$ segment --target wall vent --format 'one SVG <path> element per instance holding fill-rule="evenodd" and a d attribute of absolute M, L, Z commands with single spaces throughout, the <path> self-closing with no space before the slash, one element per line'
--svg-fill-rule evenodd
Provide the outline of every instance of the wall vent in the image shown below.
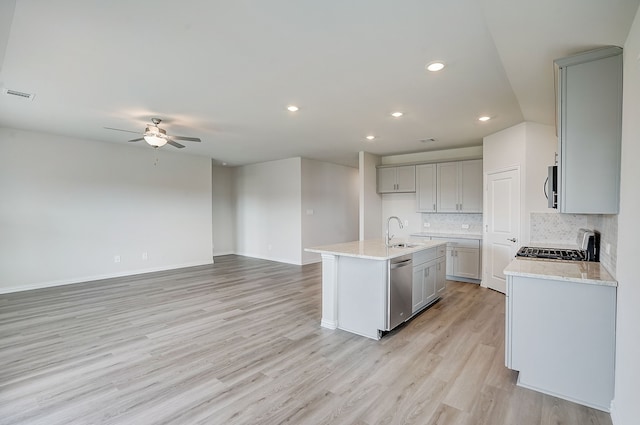
<path fill-rule="evenodd" d="M 4 88 L 6 89 L 3 89 L 3 94 L 17 97 L 29 100 L 33 100 L 36 94 L 23 92 Z"/>

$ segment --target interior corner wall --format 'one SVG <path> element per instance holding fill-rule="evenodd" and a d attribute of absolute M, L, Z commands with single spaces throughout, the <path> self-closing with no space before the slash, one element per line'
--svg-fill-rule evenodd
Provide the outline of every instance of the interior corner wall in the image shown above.
<path fill-rule="evenodd" d="M 536 123 L 527 122 L 525 127 L 526 131 L 525 142 L 525 156 L 524 191 L 522 192 L 524 196 L 524 217 L 523 226 L 522 245 L 531 243 L 531 237 L 530 233 L 531 225 L 531 212 L 557 213 L 557 210 L 549 209 L 547 199 L 545 196 L 545 182 L 548 176 L 548 166 L 555 165 L 555 156 L 558 146 L 558 141 L 555 130 L 555 127 Z"/>
<path fill-rule="evenodd" d="M 358 186 L 360 198 L 359 201 L 359 240 L 373 239 L 382 238 L 381 227 L 382 229 L 382 199 L 381 195 L 377 193 L 377 171 L 376 166 L 381 164 L 381 157 L 376 155 L 361 151 L 359 154 L 359 163 Z"/>
<path fill-rule="evenodd" d="M 209 158 L 128 145 L 83 140 L 0 127 L 0 192 L 3 198 L 0 213 L 0 292 L 9 292 L 196 265 L 212 263 L 211 212 L 211 163 Z"/>
<path fill-rule="evenodd" d="M 234 168 L 228 167 L 215 166 L 212 159 L 212 209 L 213 253 L 214 256 L 226 255 L 235 253 L 236 225 L 235 196 L 234 189 Z"/>
<path fill-rule="evenodd" d="M 521 228 L 519 245 L 527 245 L 530 241 L 530 218 L 531 212 L 540 212 L 555 213 L 555 210 L 548 209 L 544 192 L 544 183 L 547 176 L 547 167 L 554 164 L 557 141 L 554 127 L 530 122 L 524 122 L 484 138 L 483 149 L 483 174 L 487 174 L 516 165 L 520 167 L 521 205 Z"/>
<path fill-rule="evenodd" d="M 302 208 L 301 212 L 302 230 L 302 264 L 321 261 L 320 254 L 305 252 L 303 248 L 353 241 L 358 239 L 358 204 L 359 200 L 358 185 L 358 170 L 354 168 L 325 162 L 302 159 Z"/>
<path fill-rule="evenodd" d="M 640 168 L 637 161 L 640 156 L 640 83 L 640 9 L 639 7 L 624 47 L 624 69 L 622 137 L 621 180 L 620 213 L 618 217 L 618 231 L 616 273 L 618 282 L 616 332 L 616 357 L 615 396 L 612 405 L 612 418 L 614 425 L 630 425 L 638 423 L 640 412 L 638 385 L 640 381 L 640 332 L 637 327 L 640 322 L 640 282 L 637 263 L 638 242 L 640 238 L 640 227 L 637 222 L 637 214 L 640 209 L 640 197 L 638 197 L 638 183 L 640 179 Z"/>
<path fill-rule="evenodd" d="M 301 189 L 301 157 L 235 167 L 236 253 L 240 255 L 293 264 L 301 264 L 302 259 L 301 208 L 302 202 Z"/>

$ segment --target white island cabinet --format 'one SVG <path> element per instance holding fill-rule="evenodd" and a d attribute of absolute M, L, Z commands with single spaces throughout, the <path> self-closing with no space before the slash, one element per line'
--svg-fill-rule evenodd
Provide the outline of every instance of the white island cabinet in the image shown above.
<path fill-rule="evenodd" d="M 515 258 L 504 271 L 507 278 L 505 345 L 505 363 L 508 368 L 519 371 L 518 385 L 601 410 L 609 412 L 614 388 L 616 282 L 600 263 L 533 260 Z"/>
<path fill-rule="evenodd" d="M 322 315 L 321 326 L 330 329 L 340 329 L 374 339 L 380 339 L 382 333 L 407 320 L 435 302 L 441 295 L 445 288 L 445 251 L 446 243 L 441 241 L 428 241 L 412 244 L 408 247 L 386 247 L 383 239 L 351 242 L 311 248 L 305 251 L 320 253 L 322 257 Z M 404 290 L 396 286 L 393 281 L 393 268 L 399 265 L 394 262 L 406 258 L 412 268 L 407 270 L 408 281 L 403 283 Z M 406 310 L 397 310 L 397 296 L 405 297 Z"/>

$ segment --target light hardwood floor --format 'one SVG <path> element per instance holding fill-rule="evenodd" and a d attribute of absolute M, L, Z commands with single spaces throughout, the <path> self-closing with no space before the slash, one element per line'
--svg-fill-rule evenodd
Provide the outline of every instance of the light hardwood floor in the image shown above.
<path fill-rule="evenodd" d="M 10 294 L 0 295 L 0 424 L 447 424 L 486 425 L 611 424 L 608 414 L 515 386 L 516 373 L 504 368 L 504 295 L 470 284 L 449 281 L 445 297 L 437 304 L 379 341 L 320 327 L 321 266 L 317 264 L 301 267 L 236 256 L 217 257 L 214 265 Z"/>

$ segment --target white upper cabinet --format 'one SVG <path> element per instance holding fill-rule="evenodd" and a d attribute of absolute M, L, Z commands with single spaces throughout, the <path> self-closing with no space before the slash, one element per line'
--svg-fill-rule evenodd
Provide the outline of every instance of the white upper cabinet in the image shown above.
<path fill-rule="evenodd" d="M 618 47 L 608 47 L 554 61 L 558 68 L 559 84 L 558 96 L 559 150 L 559 191 L 558 195 L 560 212 L 571 213 L 615 214 L 619 212 L 619 196 L 621 133 L 622 89 L 622 49 Z"/>
<path fill-rule="evenodd" d="M 437 164 L 437 212 L 448 213 L 482 213 L 482 160 L 473 160 L 469 161 L 462 161 L 443 163 Z"/>
<path fill-rule="evenodd" d="M 436 195 L 437 190 L 436 185 L 436 168 L 436 164 L 425 164 L 416 166 L 416 182 L 417 204 L 417 212 L 436 212 L 436 204 L 437 200 Z"/>
<path fill-rule="evenodd" d="M 482 213 L 482 208 L 483 194 L 482 190 L 483 182 L 483 175 L 482 170 L 483 164 L 482 160 L 474 160 L 470 161 L 464 161 L 460 162 L 460 212 L 471 213 Z"/>
<path fill-rule="evenodd" d="M 412 192 L 416 192 L 416 167 L 412 165 L 410 166 L 382 167 L 377 169 L 377 193 L 389 193 Z"/>

